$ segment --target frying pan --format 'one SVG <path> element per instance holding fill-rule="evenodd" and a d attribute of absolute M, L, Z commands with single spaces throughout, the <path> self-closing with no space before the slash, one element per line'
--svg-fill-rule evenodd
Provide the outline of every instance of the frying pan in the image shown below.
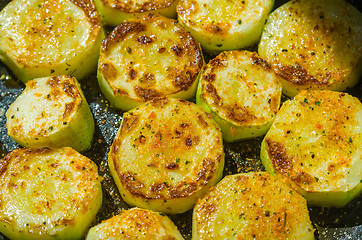
<path fill-rule="evenodd" d="M 94 72 L 84 79 L 80 80 L 81 85 L 95 119 L 96 127 L 92 147 L 88 150 L 81 153 L 90 158 L 98 165 L 99 173 L 104 179 L 102 182 L 103 192 L 103 205 L 96 218 L 95 224 L 109 218 L 125 209 L 131 208 L 121 198 L 109 171 L 107 163 L 107 154 L 121 122 L 123 113 L 119 110 L 111 107 L 108 102 L 100 92 L 96 77 L 96 72 Z M 362 196 L 360 196 L 343 208 L 339 209 L 322 207 L 310 207 L 309 210 L 311 219 L 316 230 L 316 239 L 362 239 Z M 233 143 L 224 143 L 225 155 L 225 164 L 224 175 L 228 175 L 242 172 L 257 171 L 264 171 L 264 167 L 261 163 L 259 155 L 262 137 L 250 140 Z M 11 103 L 20 95 L 24 88 L 24 84 L 19 81 L 15 78 L 7 67 L 0 60 L 0 158 L 12 150 L 19 147 L 7 134 L 5 113 Z M 182 214 L 169 216 L 174 222 L 182 234 L 187 239 L 191 239 L 191 232 L 192 210 Z M 362 81 L 361 81 L 353 88 L 347 92 L 362 101 Z M 286 0 L 276 0 L 274 9 L 286 2 Z M 5 7 L 9 0 L 0 0 L 0 9 Z M 350 0 L 349 2 L 358 7 L 358 0 Z M 0 240 L 5 240 L 6 238 L 0 234 Z M 206 61 L 212 57 L 205 55 Z"/>

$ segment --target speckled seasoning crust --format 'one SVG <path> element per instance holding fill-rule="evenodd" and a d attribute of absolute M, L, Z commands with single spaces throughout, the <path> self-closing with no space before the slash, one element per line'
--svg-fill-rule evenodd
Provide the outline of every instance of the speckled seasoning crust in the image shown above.
<path fill-rule="evenodd" d="M 3 9 L 0 14 L 0 58 L 11 70 L 16 77 L 24 82 L 36 78 L 68 74 L 80 79 L 95 69 L 99 53 L 99 48 L 101 41 L 104 37 L 103 29 L 97 12 L 96 11 L 93 1 L 87 0 L 53 0 L 49 1 L 37 0 L 18 0 L 12 2 Z"/>
<path fill-rule="evenodd" d="M 306 200 L 291 188 L 286 185 L 280 180 L 266 172 L 250 172 L 240 174 L 230 175 L 221 180 L 205 197 L 198 202 L 193 211 L 193 239 L 197 240 L 208 239 L 309 239 L 314 239 L 314 230 L 309 217 Z"/>
<path fill-rule="evenodd" d="M 309 91 L 303 90 L 291 100 L 284 102 L 272 126 L 266 135 L 262 144 L 261 158 L 267 170 L 288 178 L 297 186 L 299 192 L 307 198 L 309 205 L 342 207 L 362 192 L 362 128 L 362 105 L 360 101 L 346 93 L 335 92 L 327 90 L 323 91 Z"/>
<path fill-rule="evenodd" d="M 176 10 L 177 0 L 136 0 L 132 1 L 124 0 L 94 0 L 98 11 L 101 16 L 103 23 L 112 26 L 116 26 L 126 20 L 135 18 L 145 14 L 156 14 L 164 16 L 170 18 L 176 18 Z"/>
<path fill-rule="evenodd" d="M 289 2 L 272 12 L 267 19 L 258 48 L 258 53 L 275 67 L 276 73 L 282 77 L 283 93 L 290 97 L 294 96 L 303 89 L 326 89 L 340 91 L 344 91 L 349 88 L 354 86 L 359 80 L 362 74 L 362 14 L 358 10 L 348 3 L 342 0 L 294 0 Z"/>
<path fill-rule="evenodd" d="M 103 93 L 113 106 L 125 110 L 129 110 L 139 105 L 156 97 L 168 96 L 186 99 L 190 99 L 194 98 L 198 81 L 204 62 L 200 46 L 184 28 L 174 20 L 165 17 L 149 14 L 136 19 L 126 21 L 119 25 L 102 41 L 100 57 L 98 67 L 98 79 L 100 87 Z"/>
<path fill-rule="evenodd" d="M 119 189 L 121 195 L 125 201 L 131 205 L 171 214 L 182 213 L 192 208 L 198 198 L 202 197 L 212 186 L 220 180 L 224 164 L 224 155 L 221 131 L 210 115 L 205 112 L 195 104 L 185 100 L 170 98 L 155 98 L 155 99 L 135 109 L 124 114 L 122 124 L 110 149 L 108 160 L 111 172 Z"/>
<path fill-rule="evenodd" d="M 145 239 L 143 240 L 152 239 L 179 240 L 184 239 L 174 224 L 165 214 L 154 212 L 150 210 L 135 208 L 130 208 L 132 209 L 122 211 L 122 213 L 104 221 L 91 229 L 87 235 L 86 240 L 113 239 L 115 238 L 120 239 Z"/>
<path fill-rule="evenodd" d="M 120 126 L 122 121 L 124 112 L 112 106 L 102 93 L 99 88 L 95 71 L 82 79 L 78 79 L 88 103 L 96 125 L 90 148 L 81 152 L 82 154 L 95 162 L 98 167 L 98 171 L 103 180 L 101 182 L 103 193 L 103 200 L 101 208 L 96 217 L 93 225 L 98 224 L 119 214 L 125 209 L 129 209 L 131 206 L 124 202 L 121 196 L 110 172 L 107 160 L 110 148 Z M 362 195 L 361 194 L 342 208 L 308 206 L 310 218 L 315 228 L 315 236 L 317 240 L 359 239 L 362 233 L 362 223 L 360 214 L 362 210 Z M 261 161 L 260 155 L 261 143 L 264 137 L 258 137 L 232 143 L 224 142 L 225 165 L 223 173 L 223 176 L 245 172 L 254 171 L 266 171 Z M 13 141 L 7 133 L 5 114 L 11 103 L 21 94 L 24 89 L 24 85 L 1 60 L 0 63 L 0 156 L 3 157 L 12 150 L 20 147 L 17 143 Z M 182 214 L 166 215 L 173 221 L 184 238 L 187 239 L 192 239 L 192 211 L 190 210 Z M 362 100 L 362 81 L 359 81 L 353 88 L 346 90 L 349 94 Z M 287 0 L 275 0 L 274 10 L 288 1 Z M 206 53 L 203 56 L 207 64 L 213 57 Z M 359 0 L 346 0 L 351 3 L 360 8 Z M 9 0 L 0 1 L 0 9 L 3 9 Z M 9 239 L 0 233 L 0 240 L 7 240 Z M 107 26 L 107 35 L 112 31 L 111 27 Z M 289 98 L 284 95 L 281 100 L 284 101 Z M 256 47 L 247 50 L 257 51 Z M 51 73 L 51 69 L 47 69 L 47 73 Z M 134 73 L 129 72 L 131 76 L 135 76 Z M 142 42 L 147 42 L 145 37 Z M 168 165 L 172 168 L 175 165 Z M 161 48 L 161 52 L 165 49 Z"/>
<path fill-rule="evenodd" d="M 224 51 L 210 61 L 204 69 L 203 73 L 200 79 L 196 97 L 196 103 L 207 111 L 211 113 L 216 121 L 222 129 L 224 140 L 229 142 L 256 137 L 264 135 L 269 128 L 280 106 L 282 90 L 280 79 L 266 61 L 258 56 L 257 52 L 241 51 Z"/>
<path fill-rule="evenodd" d="M 86 157 L 80 154 L 71 148 L 67 147 L 53 150 L 48 148 L 36 149 L 15 149 L 0 160 L 0 231 L 11 239 L 48 239 L 52 238 L 69 239 L 81 239 L 90 226 L 102 204 L 102 190 L 96 164 Z"/>

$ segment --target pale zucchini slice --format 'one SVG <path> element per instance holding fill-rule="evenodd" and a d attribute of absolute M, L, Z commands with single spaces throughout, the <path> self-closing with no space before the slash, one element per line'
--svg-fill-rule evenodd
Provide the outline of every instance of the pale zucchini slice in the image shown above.
<path fill-rule="evenodd" d="M 192 236 L 193 240 L 210 239 L 297 239 L 301 240 L 314 239 L 314 230 L 311 223 L 305 199 L 291 188 L 275 177 L 266 172 L 251 172 L 226 176 L 202 199 L 198 202 L 194 208 L 193 215 Z"/>
<path fill-rule="evenodd" d="M 113 106 L 125 110 L 129 110 L 156 97 L 166 96 L 187 99 L 191 99 L 195 97 L 197 87 L 198 77 L 202 69 L 204 62 L 200 46 L 182 26 L 178 24 L 175 20 L 160 16 L 149 14 L 136 19 L 126 21 L 116 27 L 102 43 L 100 57 L 98 67 L 98 79 L 100 87 L 103 93 Z"/>
<path fill-rule="evenodd" d="M 42 240 L 59 239 L 82 239 L 90 226 L 102 204 L 102 190 L 96 164 L 86 157 L 80 154 L 70 147 L 55 149 L 16 149 L 6 155 L 0 162 L 0 232 L 10 239 Z"/>
<path fill-rule="evenodd" d="M 218 53 L 225 50 L 234 50 L 249 47 L 257 43 L 260 38 L 265 20 L 268 14 L 272 9 L 274 5 L 274 0 L 247 0 L 239 1 L 221 0 L 217 1 L 205 0 L 180 0 L 177 6 L 177 12 L 179 21 L 201 45 L 207 51 L 213 53 Z"/>
<path fill-rule="evenodd" d="M 277 74 L 283 77 L 283 94 L 290 97 L 294 96 L 303 89 L 343 91 L 353 86 L 358 82 L 362 75 L 362 14 L 355 8 L 347 2 L 343 0 L 293 0 L 280 7 L 269 15 L 265 26 L 258 49 L 259 55 L 275 66 Z"/>
<path fill-rule="evenodd" d="M 39 0 L 12 0 L 0 13 L 0 58 L 12 71 L 15 76 L 24 82 L 36 78 L 61 75 L 71 75 L 79 79 L 83 77 L 90 72 L 96 70 L 99 51 L 101 41 L 104 37 L 101 22 L 92 0 L 53 0 L 49 1 Z"/>
<path fill-rule="evenodd" d="M 284 102 L 272 126 L 263 140 L 261 150 L 261 159 L 266 169 L 271 172 L 286 177 L 307 200 L 310 206 L 321 206 L 342 207 L 362 192 L 362 104 L 358 99 L 347 94 L 327 90 L 321 91 L 309 91 L 305 90 L 296 95 L 294 99 Z"/>
<path fill-rule="evenodd" d="M 223 172 L 224 160 L 224 155 L 221 131 L 210 115 L 205 112 L 195 104 L 185 100 L 169 98 L 157 98 L 143 105 L 124 114 L 121 126 L 111 147 L 108 157 L 108 165 L 122 197 L 130 205 L 165 213 L 172 214 L 182 213 L 192 208 L 198 199 L 220 180 Z"/>
<path fill-rule="evenodd" d="M 132 209 L 122 211 L 122 213 L 104 221 L 90 229 L 85 240 L 105 240 L 120 239 L 118 240 L 127 239 L 142 239 L 146 240 L 157 239 L 183 240 L 184 239 L 175 225 L 165 214 L 156 212 L 149 210 L 137 208 L 130 208 Z"/>
<path fill-rule="evenodd" d="M 230 142 L 260 136 L 265 134 L 269 128 L 279 108 L 281 99 L 282 89 L 279 77 L 274 72 L 267 62 L 254 53 L 247 51 L 229 51 L 220 54 L 209 62 L 201 76 L 197 93 L 196 100 L 197 104 L 212 114 L 215 120 L 221 128 L 224 140 Z"/>
<path fill-rule="evenodd" d="M 75 78 L 63 75 L 62 76 L 39 78 L 27 82 L 23 92 L 10 106 L 6 113 L 7 121 L 6 126 L 8 130 L 8 135 L 15 141 L 22 146 L 30 148 L 55 147 L 69 146 L 79 151 L 85 150 L 90 147 L 93 136 L 95 126 L 93 116 L 79 84 Z"/>
<path fill-rule="evenodd" d="M 116 26 L 126 20 L 135 18 L 139 17 L 144 14 L 158 14 L 170 18 L 176 18 L 176 7 L 178 0 L 138 0 L 134 1 L 122 0 L 94 0 L 95 4 L 104 24 Z"/>

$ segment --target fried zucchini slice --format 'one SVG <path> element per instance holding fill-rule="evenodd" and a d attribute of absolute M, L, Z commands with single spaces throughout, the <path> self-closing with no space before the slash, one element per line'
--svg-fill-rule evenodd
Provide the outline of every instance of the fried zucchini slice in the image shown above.
<path fill-rule="evenodd" d="M 194 207 L 193 215 L 192 236 L 194 240 L 203 239 L 304 239 L 314 239 L 314 230 L 311 223 L 305 199 L 291 188 L 278 179 L 267 172 L 250 172 L 226 176 L 201 200 Z"/>
<path fill-rule="evenodd" d="M 200 46 L 182 26 L 178 24 L 175 20 L 160 16 L 149 14 L 136 19 L 126 21 L 116 27 L 102 43 L 100 57 L 98 67 L 98 79 L 100 87 L 103 93 L 113 106 L 125 110 L 129 110 L 140 105 L 145 102 L 157 97 L 167 96 L 188 99 L 194 98 L 196 92 L 198 77 L 202 69 L 204 62 Z"/>
<path fill-rule="evenodd" d="M 261 148 L 261 159 L 266 169 L 271 172 L 287 178 L 306 199 L 311 206 L 343 207 L 362 192 L 362 104 L 358 99 L 347 94 L 327 90 L 319 91 L 309 91 L 303 90 L 291 100 L 284 102 L 272 126 L 263 140 Z"/>
<path fill-rule="evenodd" d="M 221 131 L 210 115 L 205 112 L 195 104 L 185 100 L 170 98 L 157 98 L 124 114 L 121 126 L 111 147 L 108 157 L 108 162 L 110 170 L 122 197 L 128 204 L 139 207 L 169 214 L 183 213 L 193 207 L 197 199 L 201 197 L 222 178 L 224 162 L 224 155 Z"/>
<path fill-rule="evenodd" d="M 102 190 L 96 164 L 86 157 L 81 155 L 72 148 L 66 147 L 57 149 L 44 148 L 40 149 L 16 149 L 6 155 L 0 162 L 0 232 L 10 239 L 23 239 L 32 240 L 55 239 L 81 239 L 89 228 L 97 213 L 102 203 Z"/>
<path fill-rule="evenodd" d="M 24 82 L 36 78 L 61 75 L 71 75 L 79 79 L 83 77 L 90 72 L 96 70 L 96 68 L 101 40 L 104 38 L 101 22 L 92 0 L 53 0 L 49 1 L 39 0 L 12 0 L 0 13 L 0 60 L 10 68 L 15 76 Z"/>
<path fill-rule="evenodd" d="M 254 53 L 247 51 L 229 51 L 220 54 L 208 63 L 200 79 L 196 99 L 196 103 L 201 107 L 212 114 L 215 120 L 219 125 L 222 131 L 224 140 L 230 142 L 248 138 L 257 137 L 265 134 L 269 128 L 279 108 L 281 99 L 282 89 L 279 78 L 271 68 L 267 62 Z"/>
<path fill-rule="evenodd" d="M 121 0 L 94 0 L 95 4 L 104 24 L 116 26 L 126 20 L 135 18 L 139 17 L 144 14 L 150 14 L 148 13 L 157 14 L 170 18 L 176 18 L 176 7 L 178 0 L 139 0 L 135 1 Z"/>
<path fill-rule="evenodd" d="M 201 45 L 203 49 L 211 53 L 219 53 L 225 50 L 232 50 L 250 47 L 258 42 L 262 33 L 263 26 L 268 14 L 272 9 L 274 5 L 274 0 L 249 0 L 239 1 L 221 0 L 217 1 L 203 0 L 180 0 L 176 8 L 179 21 Z"/>
<path fill-rule="evenodd" d="M 6 113 L 7 121 L 6 126 L 10 137 L 23 147 L 33 148 L 52 147 L 50 148 L 69 146 L 79 151 L 85 150 L 90 147 L 93 136 L 95 126 L 93 117 L 79 84 L 75 78 L 63 75 L 62 76 L 39 78 L 27 82 L 23 92 L 9 107 Z"/>
<path fill-rule="evenodd" d="M 265 26 L 258 49 L 259 55 L 275 66 L 276 72 L 282 77 L 283 93 L 290 97 L 294 96 L 303 89 L 343 91 L 353 86 L 358 82 L 362 75 L 362 13 L 345 1 L 341 0 L 293 0 L 280 7 L 269 15 Z"/>
<path fill-rule="evenodd" d="M 144 209 L 137 208 L 133 208 L 128 210 L 123 210 L 121 214 L 114 216 L 91 228 L 88 233 L 86 240 L 96 240 L 103 239 L 101 240 L 122 239 L 142 239 L 146 240 L 155 239 L 169 239 L 180 240 L 184 239 L 172 221 L 163 213 L 159 213 Z"/>

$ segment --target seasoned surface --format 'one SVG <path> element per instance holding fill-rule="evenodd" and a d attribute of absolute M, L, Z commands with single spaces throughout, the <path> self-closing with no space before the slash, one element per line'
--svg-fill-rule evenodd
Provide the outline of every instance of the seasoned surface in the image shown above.
<path fill-rule="evenodd" d="M 216 239 L 314 239 L 313 228 L 310 221 L 306 202 L 304 198 L 281 181 L 266 172 L 251 172 L 249 173 L 230 175 L 226 177 L 221 181 L 210 191 L 208 195 L 198 202 L 194 209 L 193 218 L 193 239 Z"/>
<path fill-rule="evenodd" d="M 224 139 L 228 141 L 244 139 L 264 135 L 270 126 L 280 106 L 282 90 L 280 80 L 266 61 L 258 56 L 256 52 L 242 51 L 235 51 L 223 52 L 209 62 L 202 75 L 197 93 L 197 103 L 209 110 L 216 115 L 215 119 L 222 129 Z"/>
<path fill-rule="evenodd" d="M 131 111 L 124 114 L 121 127 L 111 147 L 108 160 L 113 175 L 124 200 L 132 205 L 166 213 L 182 213 L 192 208 L 198 198 L 205 194 L 221 177 L 224 164 L 224 156 L 221 132 L 211 116 L 193 103 L 184 100 L 168 98 L 154 99 L 154 100 Z"/>
<path fill-rule="evenodd" d="M 103 37 L 103 32 L 99 16 L 92 1 L 64 0 L 53 0 L 49 1 L 35 0 L 14 1 L 5 8 L 0 15 L 0 57 L 2 61 L 10 67 L 15 75 L 21 80 L 25 82 L 37 77 L 46 77 L 52 75 L 68 74 L 80 78 L 92 71 L 96 66 L 100 42 Z"/>
<path fill-rule="evenodd" d="M 328 89 L 332 90 L 343 91 L 355 85 L 361 76 L 362 70 L 362 27 L 361 23 L 362 19 L 362 13 L 343 0 L 309 0 L 299 1 L 291 1 L 276 10 L 268 17 L 258 49 L 259 54 L 276 67 L 277 73 L 284 78 L 283 85 L 283 93 L 290 97 L 295 95 L 300 91 L 304 89 Z"/>
<path fill-rule="evenodd" d="M 27 82 L 26 87 L 23 92 L 11 105 L 6 113 L 7 121 L 6 126 L 11 137 L 22 146 L 36 148 L 70 146 L 80 151 L 86 149 L 90 146 L 94 131 L 94 120 L 82 91 L 77 80 L 71 76 L 62 75 L 62 76 L 39 78 Z"/>
<path fill-rule="evenodd" d="M 274 0 L 248 0 L 238 1 L 220 0 L 216 1 L 204 0 L 180 0 L 177 6 L 178 21 L 201 43 L 202 47 L 211 52 L 219 52 L 225 50 L 231 50 L 249 47 L 257 43 L 260 37 L 265 19 L 273 7 Z"/>
<path fill-rule="evenodd" d="M 51 236 L 58 235 L 65 239 L 80 239 L 87 230 L 102 203 L 101 179 L 98 175 L 96 164 L 71 148 L 64 148 L 56 150 L 44 149 L 28 149 L 22 148 L 13 151 L 0 160 L 0 213 L 1 231 L 7 232 L 12 239 L 37 239 L 37 235 L 44 235 L 47 240 Z"/>
<path fill-rule="evenodd" d="M 87 236 L 86 240 L 91 240 L 122 239 L 142 239 L 147 240 L 151 239 L 172 240 L 182 240 L 183 238 L 174 223 L 164 214 L 138 208 L 133 208 L 128 210 L 123 210 L 121 214 L 115 216 L 105 221 L 91 229 Z"/>
<path fill-rule="evenodd" d="M 174 20 L 159 16 L 150 14 L 136 19 L 127 21 L 117 26 L 102 42 L 98 76 L 102 90 L 114 106 L 126 110 L 156 97 L 167 96 L 174 96 L 189 99 L 193 97 L 196 90 L 197 78 L 203 65 L 203 57 L 198 43 Z"/>
<path fill-rule="evenodd" d="M 338 194 L 343 195 L 355 188 L 361 189 L 362 169 L 362 105 L 359 100 L 345 93 L 341 93 L 325 90 L 327 91 L 303 91 L 290 100 L 284 102 L 271 128 L 266 135 L 264 141 L 265 145 L 262 146 L 262 156 L 267 166 L 267 170 L 281 174 L 289 178 L 299 187 L 306 191 L 306 196 L 310 203 L 321 205 L 343 205 L 343 201 L 346 201 L 353 196 L 346 196 L 347 200 L 340 199 L 332 194 Z M 308 193 L 326 193 L 318 199 L 308 197 Z"/>
<path fill-rule="evenodd" d="M 114 184 L 107 165 L 107 153 L 119 126 L 119 123 L 122 119 L 122 112 L 109 106 L 107 100 L 100 94 L 95 74 L 93 74 L 81 81 L 82 87 L 89 103 L 97 125 L 91 149 L 83 152 L 87 156 L 94 160 L 99 167 L 99 174 L 104 177 L 102 184 L 104 192 L 104 202 L 101 210 L 97 216 L 97 222 L 110 218 L 115 214 L 120 213 L 123 208 L 127 209 L 129 206 L 123 202 Z M 318 239 L 326 239 L 349 238 L 356 239 L 361 235 L 362 229 L 362 223 L 360 215 L 361 209 L 361 197 L 341 209 L 329 208 L 309 207 L 311 219 L 317 225 Z M 231 144 L 225 142 L 225 166 L 224 175 L 240 172 L 263 170 L 261 164 L 259 155 L 261 138 L 257 138 Z M 12 101 L 20 94 L 24 87 L 9 71 L 1 61 L 0 66 L 0 150 L 1 156 L 18 146 L 6 133 L 5 123 L 4 113 Z M 189 211 L 183 214 L 171 215 L 170 217 L 178 227 L 182 234 L 187 239 L 191 239 L 191 218 L 192 213 Z M 360 81 L 357 86 L 347 92 L 361 99 L 362 86 Z M 285 0 L 277 0 L 275 8 L 285 2 Z M 5 1 L 0 1 L 0 8 L 3 8 L 7 2 Z M 356 4 L 358 0 L 350 0 Z M 1 235 L 0 239 L 6 239 Z"/>

